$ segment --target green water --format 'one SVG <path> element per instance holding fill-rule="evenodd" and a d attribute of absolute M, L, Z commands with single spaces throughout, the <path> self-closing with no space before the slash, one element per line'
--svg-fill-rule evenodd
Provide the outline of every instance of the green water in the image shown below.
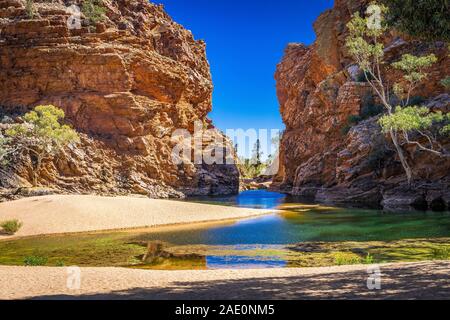
<path fill-rule="evenodd" d="M 342 264 L 439 259 L 447 259 L 450 252 L 450 213 L 430 213 L 420 212 L 404 214 L 386 214 L 376 210 L 364 210 L 331 208 L 315 205 L 305 205 L 283 195 L 264 191 L 244 192 L 237 197 L 192 199 L 196 201 L 248 207 L 283 209 L 282 213 L 215 226 L 191 228 L 183 230 L 158 232 L 123 232 L 41 237 L 0 242 L 0 264 L 15 265 L 23 265 L 27 257 L 45 257 L 47 265 L 112 266 L 128 266 L 144 268 L 165 269 L 243 268 L 270 267 L 312 266 Z M 147 251 L 147 243 L 156 241 L 163 242 L 166 257 L 143 262 L 142 258 Z"/>

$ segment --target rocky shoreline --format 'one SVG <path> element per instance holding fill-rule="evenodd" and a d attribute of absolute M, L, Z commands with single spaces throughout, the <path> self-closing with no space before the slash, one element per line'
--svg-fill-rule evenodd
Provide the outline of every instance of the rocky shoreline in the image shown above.
<path fill-rule="evenodd" d="M 289 44 L 275 74 L 280 109 L 286 129 L 281 142 L 280 170 L 274 181 L 273 189 L 308 198 L 317 202 L 339 204 L 361 207 L 381 208 L 387 211 L 430 210 L 441 211 L 450 209 L 450 158 L 437 156 L 423 151 L 413 145 L 403 146 L 412 167 L 414 181 L 411 186 L 407 185 L 404 171 L 391 143 L 382 133 L 378 122 L 380 111 L 379 101 L 368 83 L 361 78 L 361 71 L 346 51 L 345 42 L 348 32 L 346 25 L 354 12 L 363 12 L 369 1 L 361 0 L 336 0 L 333 9 L 324 12 L 315 22 L 316 41 L 310 46 L 295 43 Z M 405 53 L 413 52 L 420 56 L 433 53 L 439 61 L 430 68 L 428 78 L 416 88 L 413 99 L 433 111 L 440 111 L 444 114 L 450 112 L 450 96 L 440 81 L 450 73 L 450 60 L 446 43 L 440 42 L 424 43 L 405 35 L 392 32 L 383 41 L 385 45 L 385 58 L 388 63 L 396 61 Z M 381 70 L 389 83 L 395 83 L 398 76 L 393 70 Z M 450 149 L 450 138 L 440 137 L 437 142 L 445 149 Z"/>

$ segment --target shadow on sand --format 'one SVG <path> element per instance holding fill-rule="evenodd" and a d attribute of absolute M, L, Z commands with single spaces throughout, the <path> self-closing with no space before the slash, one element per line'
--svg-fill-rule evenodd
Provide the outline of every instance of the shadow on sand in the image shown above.
<path fill-rule="evenodd" d="M 217 299 L 222 300 L 237 299 L 338 299 L 450 299 L 450 262 L 439 262 L 437 263 L 423 263 L 411 264 L 399 267 L 387 266 L 382 266 L 381 290 L 367 290 L 367 283 L 368 274 L 366 270 L 358 271 L 287 277 L 274 277 L 219 281 L 195 282 L 173 282 L 168 288 L 138 288 L 101 294 L 74 296 L 64 295 L 42 296 L 35 299 L 134 299 L 148 299 L 163 300 L 168 299 L 181 300 L 210 300 Z"/>

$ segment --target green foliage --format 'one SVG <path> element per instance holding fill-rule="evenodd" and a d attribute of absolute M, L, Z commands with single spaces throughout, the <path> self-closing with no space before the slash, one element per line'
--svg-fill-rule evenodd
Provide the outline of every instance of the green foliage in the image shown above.
<path fill-rule="evenodd" d="M 441 130 L 441 134 L 446 135 L 450 135 L 450 113 L 449 113 L 444 116 L 444 121 L 447 123 L 444 123 L 443 128 Z"/>
<path fill-rule="evenodd" d="M 94 25 L 104 20 L 106 11 L 106 9 L 104 5 L 102 0 L 85 0 L 82 5 L 82 6 L 81 10 L 84 15 L 88 21 L 90 25 Z"/>
<path fill-rule="evenodd" d="M 250 159 L 241 158 L 239 162 L 239 169 L 241 174 L 243 178 L 249 179 L 253 179 L 258 177 L 262 175 L 267 167 L 264 163 L 257 164 L 253 161 Z"/>
<path fill-rule="evenodd" d="M 391 130 L 398 131 L 410 132 L 416 130 L 424 130 L 429 128 L 435 123 L 444 121 L 447 116 L 445 116 L 440 112 L 431 112 L 427 107 L 421 107 L 411 106 L 403 108 L 398 106 L 392 114 L 383 116 L 379 121 L 380 124 L 383 130 L 383 132 L 387 133 L 391 131 Z"/>
<path fill-rule="evenodd" d="M 364 264 L 373 264 L 374 262 L 374 257 L 369 253 L 367 253 L 367 255 L 364 260 Z"/>
<path fill-rule="evenodd" d="M 370 23 L 369 18 L 363 18 L 358 12 L 353 15 L 353 17 L 347 25 L 349 31 L 349 35 L 346 40 L 346 46 L 350 55 L 354 57 L 359 66 L 364 72 L 368 72 L 371 68 L 373 61 L 378 61 L 382 59 L 384 55 L 384 47 L 382 43 L 370 41 L 368 39 L 378 38 L 386 31 L 386 27 L 383 14 L 380 17 L 380 28 L 369 28 L 368 26 Z M 386 13 L 386 6 L 379 6 L 381 13 Z"/>
<path fill-rule="evenodd" d="M 59 122 L 65 118 L 64 111 L 52 105 L 45 106 L 38 106 L 32 111 L 26 114 L 23 118 L 25 122 L 22 124 L 16 124 L 6 131 L 6 135 L 11 138 L 27 140 L 31 144 L 39 147 L 39 145 L 50 153 L 56 148 L 56 150 L 72 142 L 79 142 L 79 137 L 77 133 L 67 125 L 63 125 Z"/>
<path fill-rule="evenodd" d="M 255 143 L 252 153 L 251 159 L 247 159 L 242 157 L 239 162 L 239 167 L 242 177 L 249 179 L 253 179 L 261 176 L 264 172 L 270 165 L 273 159 L 270 155 L 267 161 L 263 163 L 262 159 L 263 153 L 261 149 L 261 143 L 259 139 Z M 274 138 L 272 142 L 274 145 L 279 144 L 280 136 Z"/>
<path fill-rule="evenodd" d="M 406 54 L 402 56 L 401 60 L 392 64 L 393 67 L 404 72 L 403 78 L 407 81 L 411 83 L 415 83 L 423 81 L 428 75 L 422 70 L 431 66 L 437 62 L 437 57 L 433 54 L 426 56 L 418 57 L 410 54 Z"/>
<path fill-rule="evenodd" d="M 447 77 L 441 81 L 441 84 L 449 90 L 450 90 L 450 76 Z"/>
<path fill-rule="evenodd" d="M 33 19 L 36 15 L 36 12 L 34 4 L 34 0 L 26 0 L 25 9 L 27 16 L 29 19 Z"/>
<path fill-rule="evenodd" d="M 252 158 L 252 162 L 258 167 L 262 164 L 261 159 L 263 155 L 263 153 L 261 150 L 261 143 L 259 139 L 258 138 L 254 146 Z"/>
<path fill-rule="evenodd" d="M 431 136 L 419 131 L 420 135 L 427 138 L 430 147 L 426 147 L 417 141 L 410 141 L 408 131 L 429 129 L 434 122 L 442 122 L 444 116 L 440 113 L 430 113 L 427 108 L 415 107 L 411 106 L 411 96 L 414 90 L 427 76 L 426 69 L 438 61 L 434 54 L 420 57 L 405 53 L 398 62 L 393 63 L 392 67 L 403 73 L 401 81 L 390 87 L 384 76 L 384 45 L 380 40 L 381 36 L 388 30 L 385 17 L 388 10 L 386 6 L 382 6 L 372 3 L 368 8 L 367 12 L 368 17 L 364 18 L 357 12 L 348 24 L 349 34 L 346 40 L 347 50 L 354 60 L 366 74 L 371 76 L 367 81 L 380 100 L 387 114 L 379 120 L 385 133 L 389 134 L 406 175 L 410 185 L 413 178 L 413 172 L 403 148 L 403 143 L 398 139 L 404 139 L 407 144 L 414 144 L 424 151 L 428 151 L 440 156 L 446 152 L 434 150 L 435 145 Z M 400 104 L 403 108 L 399 107 L 395 108 L 390 98 L 392 92 L 401 100 Z M 450 129 L 446 124 L 441 132 L 446 132 Z"/>
<path fill-rule="evenodd" d="M 34 183 L 36 183 L 36 176 L 40 168 L 42 160 L 47 157 L 56 155 L 60 150 L 69 144 L 79 142 L 79 137 L 76 131 L 68 126 L 60 123 L 65 117 L 64 111 L 51 105 L 45 106 L 37 106 L 34 110 L 29 112 L 23 117 L 24 123 L 12 125 L 6 132 L 6 136 L 11 139 L 11 144 L 14 145 L 15 152 L 27 152 L 36 158 L 36 167 L 33 171 L 34 177 Z"/>
<path fill-rule="evenodd" d="M 48 260 L 46 257 L 35 255 L 31 256 L 27 256 L 24 260 L 24 265 L 27 266 L 42 266 L 46 265 Z"/>
<path fill-rule="evenodd" d="M 383 0 L 389 9 L 387 22 L 388 21 L 389 25 L 394 27 L 401 31 L 426 41 L 434 41 L 438 40 L 445 41 L 450 41 L 450 24 L 449 11 L 450 9 L 448 0 Z"/>
<path fill-rule="evenodd" d="M 350 252 L 338 252 L 334 254 L 334 264 L 340 266 L 345 265 L 366 264 L 373 264 L 374 262 L 374 257 L 369 253 L 367 253 L 366 257 L 362 258 L 359 256 Z"/>
<path fill-rule="evenodd" d="M 64 260 L 59 260 L 56 262 L 56 266 L 59 267 L 64 267 L 65 265 L 65 264 Z"/>
<path fill-rule="evenodd" d="M 1 227 L 3 232 L 7 233 L 12 235 L 18 232 L 23 225 L 19 220 L 15 219 L 16 220 L 11 220 L 5 221 L 0 223 L 0 227 Z"/>
<path fill-rule="evenodd" d="M 438 248 L 433 248 L 432 251 L 432 256 L 433 260 L 449 260 L 450 258 L 450 247 L 442 247 Z"/>
<path fill-rule="evenodd" d="M 354 254 L 345 252 L 338 252 L 334 254 L 334 264 L 340 266 L 345 265 L 349 265 L 360 264 L 362 261 L 360 257 Z"/>

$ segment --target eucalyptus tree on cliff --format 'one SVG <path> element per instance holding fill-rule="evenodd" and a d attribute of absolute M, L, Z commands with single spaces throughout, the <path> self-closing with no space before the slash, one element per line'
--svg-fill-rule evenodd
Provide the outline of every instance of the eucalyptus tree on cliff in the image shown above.
<path fill-rule="evenodd" d="M 79 137 L 76 131 L 71 128 L 68 125 L 60 124 L 65 117 L 64 111 L 52 105 L 46 106 L 38 106 L 23 116 L 23 123 L 13 125 L 6 131 L 6 135 L 9 139 L 10 153 L 17 155 L 26 154 L 31 156 L 34 167 L 32 171 L 32 181 L 33 185 L 37 185 L 37 178 L 42 166 L 42 162 L 46 159 L 55 157 L 63 148 L 72 143 L 79 142 Z"/>
<path fill-rule="evenodd" d="M 391 64 L 393 68 L 401 72 L 403 76 L 391 86 L 384 76 L 385 63 L 384 59 L 385 49 L 381 39 L 388 30 L 385 17 L 388 10 L 386 6 L 373 3 L 367 8 L 367 16 L 363 17 L 358 13 L 354 14 L 352 20 L 348 23 L 349 35 L 346 40 L 346 46 L 349 53 L 362 70 L 366 80 L 380 100 L 385 110 L 385 115 L 380 118 L 379 122 L 384 132 L 389 135 L 405 172 L 410 185 L 413 180 L 413 171 L 403 146 L 413 145 L 424 151 L 433 153 L 437 156 L 448 157 L 448 154 L 437 141 L 437 135 L 442 135 L 450 133 L 450 114 L 444 114 L 440 111 L 434 112 L 423 106 L 411 106 L 411 97 L 414 91 L 428 76 L 426 69 L 438 61 L 434 53 L 426 56 L 415 56 L 411 54 L 406 54 L 398 61 Z M 414 134 L 418 139 L 410 138 Z"/>

